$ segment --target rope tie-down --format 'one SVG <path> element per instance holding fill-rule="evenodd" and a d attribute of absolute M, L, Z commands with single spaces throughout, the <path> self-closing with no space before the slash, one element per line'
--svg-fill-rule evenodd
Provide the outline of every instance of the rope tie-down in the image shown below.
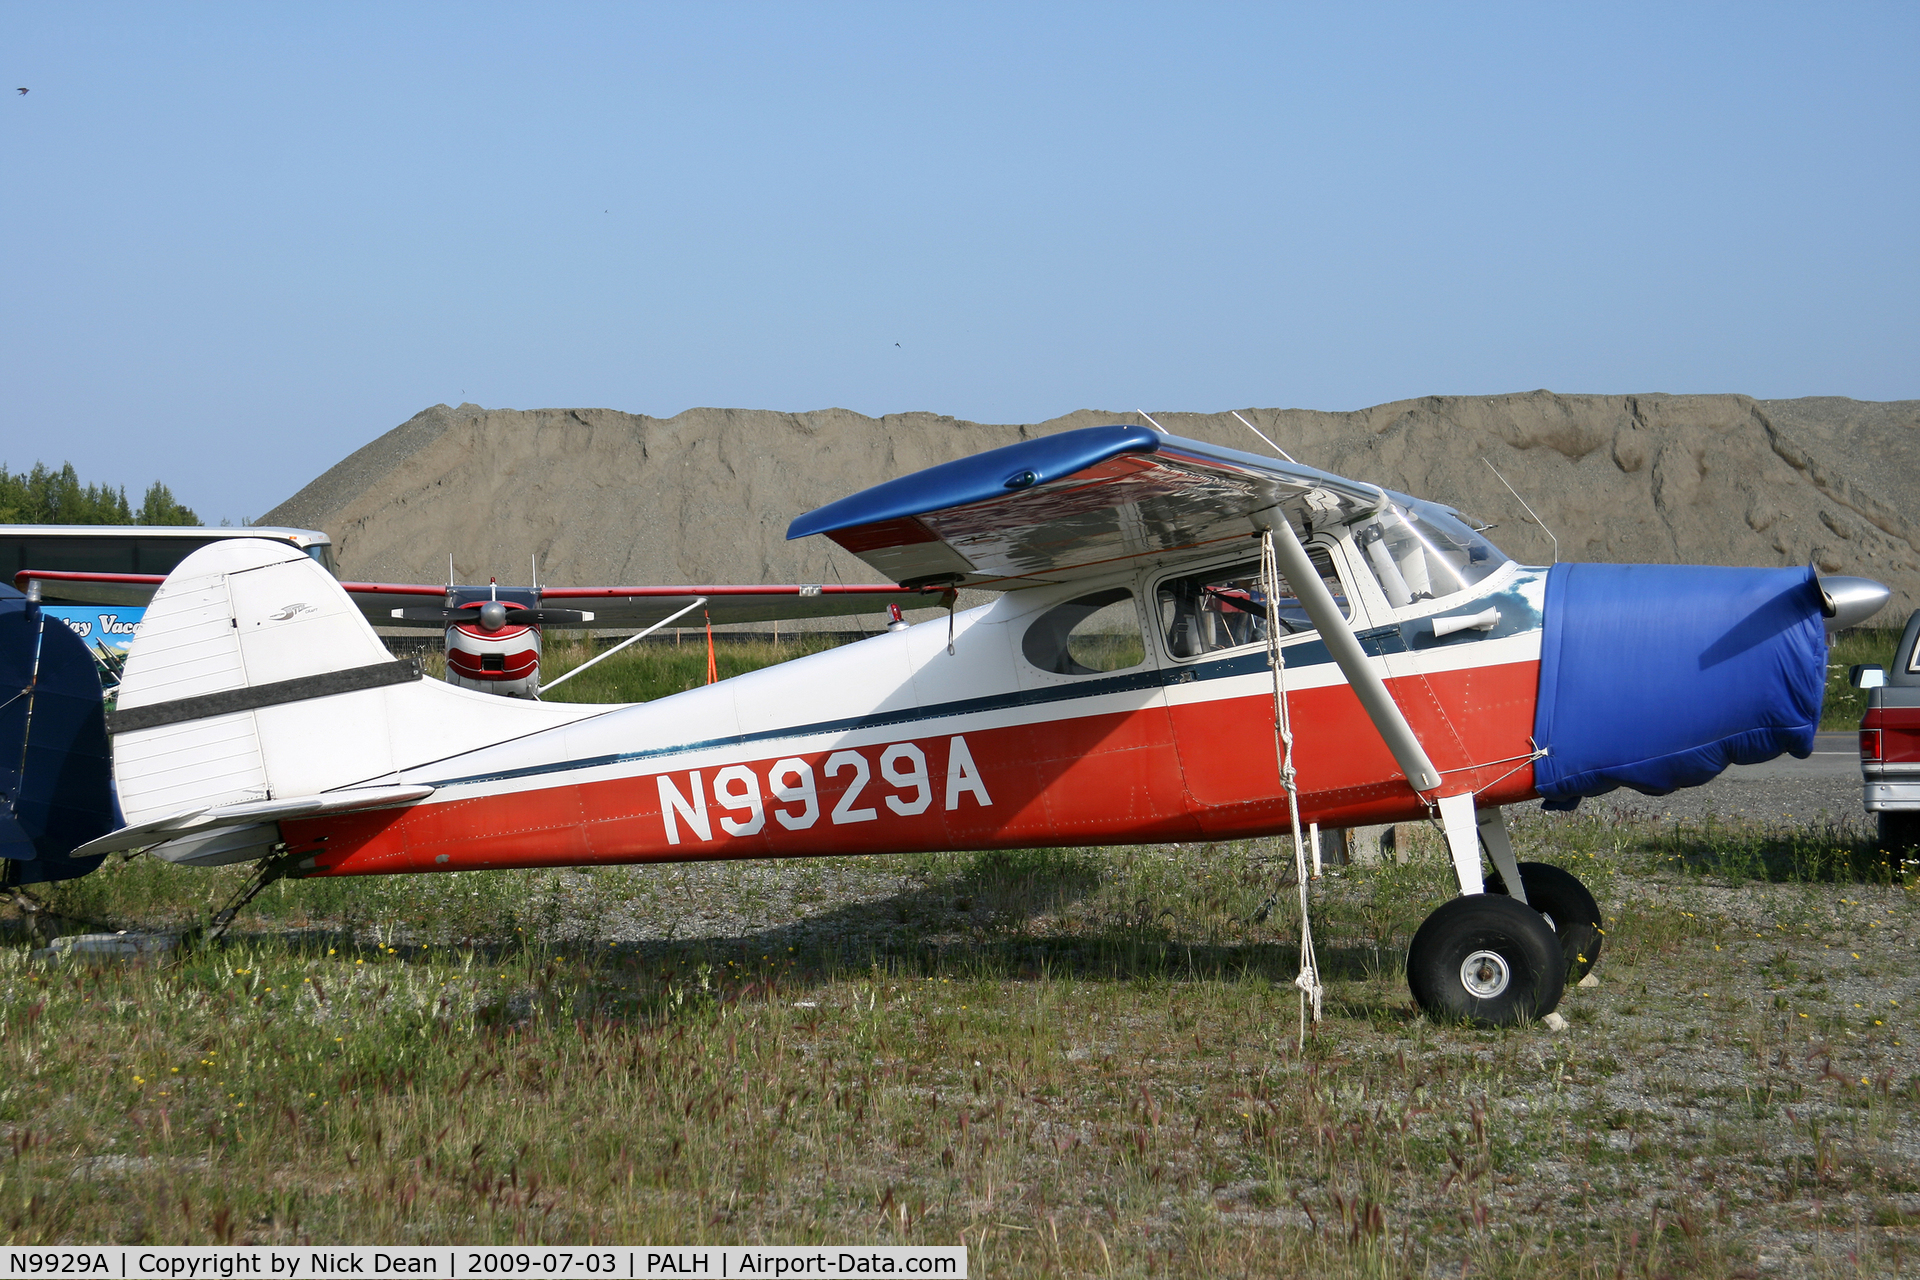
<path fill-rule="evenodd" d="M 1300 969 L 1293 983 L 1301 992 L 1299 1045 L 1304 1049 L 1309 1012 L 1313 1023 L 1321 1021 L 1323 992 L 1310 928 L 1307 855 L 1300 818 L 1294 757 L 1294 742 L 1286 684 L 1284 657 L 1279 643 L 1284 633 L 1279 623 L 1278 604 L 1282 586 L 1275 553 L 1273 531 L 1263 530 L 1260 576 L 1267 612 L 1266 645 L 1273 684 L 1275 751 L 1280 780 L 1287 796 L 1296 867 L 1300 917 Z"/>

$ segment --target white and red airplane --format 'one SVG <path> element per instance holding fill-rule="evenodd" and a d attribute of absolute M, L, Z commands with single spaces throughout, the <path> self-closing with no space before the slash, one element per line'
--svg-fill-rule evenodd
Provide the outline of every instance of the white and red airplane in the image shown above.
<path fill-rule="evenodd" d="M 1800 570 L 1513 563 L 1450 509 L 1315 470 L 1131 426 L 1068 431 L 937 466 L 843 499 L 795 520 L 789 536 L 825 535 L 911 590 L 998 589 L 994 603 L 641 705 L 600 706 L 500 700 L 420 677 L 415 663 L 394 661 L 343 587 L 298 551 L 241 539 L 196 551 L 159 586 L 128 660 L 109 728 L 124 826 L 73 851 L 79 857 L 138 847 L 185 866 L 260 860 L 262 876 L 327 876 L 882 852 L 1228 839 L 1433 817 L 1443 826 L 1460 889 L 1418 931 L 1409 958 L 1409 983 L 1424 1008 L 1499 1024 L 1546 1013 L 1598 953 L 1600 912 L 1577 879 L 1548 865 L 1515 863 L 1502 807 L 1539 797 L 1562 807 L 1622 785 L 1657 794 L 1708 780 L 1727 765 L 1810 751 L 1825 684 L 1826 631 L 1871 615 L 1886 589 Z"/>

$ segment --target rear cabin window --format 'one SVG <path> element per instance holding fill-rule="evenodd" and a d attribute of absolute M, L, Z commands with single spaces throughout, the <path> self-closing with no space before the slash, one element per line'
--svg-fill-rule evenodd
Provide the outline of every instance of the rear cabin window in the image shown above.
<path fill-rule="evenodd" d="M 1169 653 L 1176 658 L 1190 658 L 1267 641 L 1268 607 L 1260 582 L 1260 561 L 1254 559 L 1162 582 L 1157 591 L 1159 620 Z M 1283 576 L 1275 611 L 1282 636 L 1310 632 L 1315 628 Z M 1352 616 L 1344 589 L 1325 550 L 1309 547 L 1309 557 L 1344 616 Z"/>
<path fill-rule="evenodd" d="M 1052 674 L 1071 676 L 1092 675 L 1124 670 L 1140 665 L 1146 657 L 1139 615 L 1132 592 L 1125 588 L 1115 588 L 1075 598 L 1043 613 L 1030 624 L 1022 640 L 1023 655 L 1034 667 Z"/>

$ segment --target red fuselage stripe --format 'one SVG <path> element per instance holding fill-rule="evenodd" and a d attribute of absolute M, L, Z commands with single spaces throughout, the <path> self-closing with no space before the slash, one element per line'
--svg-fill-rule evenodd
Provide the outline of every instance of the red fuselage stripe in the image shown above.
<path fill-rule="evenodd" d="M 1278 781 L 1270 694 L 877 742 L 854 750 L 815 751 L 460 798 L 455 789 L 415 807 L 282 822 L 290 852 L 316 860 L 316 874 L 353 874 L 1254 837 L 1287 830 L 1289 809 Z M 1389 685 L 1447 782 L 1442 791 L 1471 790 L 1482 805 L 1514 803 L 1533 796 L 1530 739 L 1539 663 L 1525 662 L 1392 680 Z M 1346 685 L 1292 694 L 1302 820 L 1340 827 L 1426 817 L 1427 802 L 1413 793 Z"/>

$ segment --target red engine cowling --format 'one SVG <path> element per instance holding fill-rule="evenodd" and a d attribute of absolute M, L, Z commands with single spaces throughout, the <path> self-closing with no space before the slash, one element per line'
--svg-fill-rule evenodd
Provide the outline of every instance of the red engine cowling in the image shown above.
<path fill-rule="evenodd" d="M 541 634 L 537 627 L 508 625 L 490 632 L 474 624 L 456 624 L 446 630 L 447 683 L 504 696 L 533 698 L 538 696 Z"/>

